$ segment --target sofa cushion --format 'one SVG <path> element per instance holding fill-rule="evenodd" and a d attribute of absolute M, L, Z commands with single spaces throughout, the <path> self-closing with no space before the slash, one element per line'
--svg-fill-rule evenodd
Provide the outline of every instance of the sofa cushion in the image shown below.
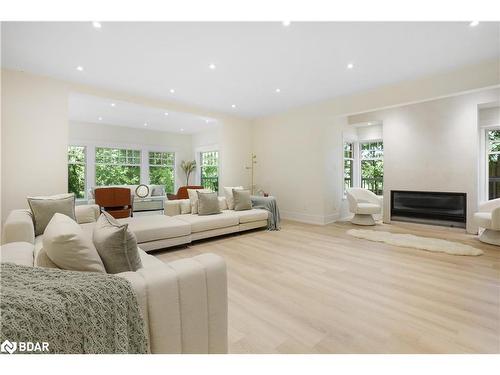
<path fill-rule="evenodd" d="M 250 196 L 250 192 L 249 190 L 245 190 L 233 189 L 234 209 L 236 211 L 249 210 L 252 208 L 252 204 Z"/>
<path fill-rule="evenodd" d="M 35 236 L 42 234 L 55 213 L 63 214 L 76 221 L 75 210 L 75 195 L 71 193 L 72 194 L 62 194 L 51 196 L 28 197 L 27 200 L 32 213 L 35 229 Z"/>
<path fill-rule="evenodd" d="M 227 203 L 228 209 L 233 210 L 234 208 L 233 189 L 239 190 L 243 190 L 243 187 L 241 186 L 238 186 L 234 187 L 224 187 L 224 192 Z"/>
<path fill-rule="evenodd" d="M 127 223 L 120 223 L 107 212 L 103 212 L 97 221 L 93 233 L 93 241 L 108 273 L 117 273 L 129 271 L 135 271 L 142 267 L 138 249 L 136 237 L 133 232 L 129 229 Z"/>
<path fill-rule="evenodd" d="M 212 192 L 210 189 L 187 189 L 191 206 L 191 213 L 193 214 L 197 214 L 198 212 L 198 197 L 197 192 L 209 193 Z"/>
<path fill-rule="evenodd" d="M 221 212 L 218 197 L 216 192 L 204 193 L 199 191 L 197 192 L 198 198 L 198 215 L 209 215 L 218 214 Z"/>
<path fill-rule="evenodd" d="M 130 218 L 119 219 L 119 223 L 126 223 L 129 225 L 129 229 L 136 235 L 137 242 L 140 243 L 177 237 L 189 235 L 191 231 L 190 225 L 185 222 L 177 219 L 181 216 L 172 217 L 161 215 L 152 215 L 148 216 L 141 216 Z"/>
<path fill-rule="evenodd" d="M 202 216 L 190 214 L 177 216 L 177 218 L 191 225 L 191 232 L 194 233 L 215 229 L 239 225 L 239 221 L 238 217 L 231 212 L 227 211 L 217 215 Z"/>
<path fill-rule="evenodd" d="M 269 213 L 267 210 L 261 209 L 257 209 L 253 209 L 240 211 L 230 211 L 230 212 L 238 217 L 239 221 L 240 224 L 245 223 L 253 222 L 256 221 L 267 220 L 268 218 Z"/>
<path fill-rule="evenodd" d="M 474 213 L 473 217 L 475 222 L 478 226 L 482 228 L 491 229 L 492 223 L 491 216 L 491 212 L 476 212 L 478 213 Z"/>
<path fill-rule="evenodd" d="M 82 229 L 74 220 L 63 214 L 55 213 L 46 228 L 43 237 L 43 248 L 50 260 L 60 268 L 67 270 L 97 272 L 105 272 L 105 268 L 101 259 L 93 243 L 84 233 Z"/>

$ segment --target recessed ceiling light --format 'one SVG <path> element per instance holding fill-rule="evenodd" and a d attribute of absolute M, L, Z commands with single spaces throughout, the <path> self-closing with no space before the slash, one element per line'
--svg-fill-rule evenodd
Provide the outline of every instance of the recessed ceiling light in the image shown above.
<path fill-rule="evenodd" d="M 80 71 L 83 71 L 85 69 L 81 66 L 77 66 L 76 69 L 76 70 Z"/>
<path fill-rule="evenodd" d="M 282 25 L 286 27 L 290 26 L 291 22 L 292 21 L 284 21 L 283 20 Z"/>
<path fill-rule="evenodd" d="M 231 105 L 232 108 L 236 108 L 236 105 L 234 104 Z"/>
<path fill-rule="evenodd" d="M 211 70 L 215 70 L 216 69 L 216 65 L 212 63 L 209 65 L 209 67 Z"/>
<path fill-rule="evenodd" d="M 111 103 L 110 105 L 111 107 L 115 107 L 117 105 L 115 103 Z"/>
<path fill-rule="evenodd" d="M 281 89 L 280 88 L 276 88 L 275 91 L 276 93 L 280 93 L 281 91 Z"/>
<path fill-rule="evenodd" d="M 347 69 L 353 69 L 354 68 L 354 64 L 353 63 L 349 63 L 347 66 Z"/>
<path fill-rule="evenodd" d="M 205 122 L 208 124 L 210 121 L 207 119 L 205 119 Z"/>
<path fill-rule="evenodd" d="M 472 27 L 476 27 L 479 23 L 479 21 L 473 21 L 471 22 L 470 22 L 469 26 Z"/>
<path fill-rule="evenodd" d="M 92 25 L 95 29 L 101 29 L 102 26 L 100 22 L 96 21 L 94 21 L 93 20 Z"/>
<path fill-rule="evenodd" d="M 185 130 L 182 128 L 179 130 L 182 132 Z"/>
<path fill-rule="evenodd" d="M 148 125 L 148 123 L 144 123 L 144 126 L 147 127 Z"/>
<path fill-rule="evenodd" d="M 165 112 L 164 115 L 167 116 L 170 114 L 167 112 Z"/>
<path fill-rule="evenodd" d="M 171 94 L 175 93 L 175 90 L 173 89 L 168 90 L 171 92 L 169 93 L 173 93 Z"/>
<path fill-rule="evenodd" d="M 372 123 L 370 122 L 368 122 L 367 125 L 372 125 Z"/>
<path fill-rule="evenodd" d="M 104 119 L 102 117 L 98 117 L 98 120 L 101 121 Z"/>

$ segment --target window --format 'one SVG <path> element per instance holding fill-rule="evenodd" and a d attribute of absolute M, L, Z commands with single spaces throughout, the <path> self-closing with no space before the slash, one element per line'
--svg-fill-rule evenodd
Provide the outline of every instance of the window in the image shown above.
<path fill-rule="evenodd" d="M 218 191 L 219 184 L 218 177 L 218 151 L 212 151 L 208 152 L 200 152 L 200 180 L 202 186 L 213 191 Z"/>
<path fill-rule="evenodd" d="M 495 199 L 500 197 L 500 130 L 487 130 L 487 157 L 488 169 L 488 199 Z"/>
<path fill-rule="evenodd" d="M 150 184 L 164 185 L 166 193 L 173 193 L 175 188 L 175 154 L 171 152 L 149 152 L 149 176 Z"/>
<path fill-rule="evenodd" d="M 383 141 L 378 141 L 376 142 L 370 142 L 360 143 L 361 178 L 361 187 L 369 190 L 378 195 L 383 195 Z"/>
<path fill-rule="evenodd" d="M 344 145 L 344 191 L 354 186 L 354 169 L 353 171 L 354 163 L 354 144 L 351 142 L 345 142 Z"/>
<path fill-rule="evenodd" d="M 86 148 L 83 146 L 68 146 L 68 192 L 74 193 L 76 198 L 85 198 L 86 182 Z"/>
<path fill-rule="evenodd" d="M 107 148 L 98 148 L 95 149 L 95 181 L 97 186 L 116 185 L 125 185 L 140 184 L 141 151 L 129 149 Z"/>

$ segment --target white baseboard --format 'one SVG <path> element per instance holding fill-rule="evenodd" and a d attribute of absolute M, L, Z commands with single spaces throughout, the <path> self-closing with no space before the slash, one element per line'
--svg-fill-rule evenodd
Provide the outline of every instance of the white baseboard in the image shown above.
<path fill-rule="evenodd" d="M 325 225 L 334 222 L 339 219 L 339 214 L 337 213 L 332 214 L 328 215 L 319 215 L 299 213 L 290 211 L 286 211 L 280 210 L 280 215 L 282 219 L 285 219 L 304 223 L 320 225 Z"/>

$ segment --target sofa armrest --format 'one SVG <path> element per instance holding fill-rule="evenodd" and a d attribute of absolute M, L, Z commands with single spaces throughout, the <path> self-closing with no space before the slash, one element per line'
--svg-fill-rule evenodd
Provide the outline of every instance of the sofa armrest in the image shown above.
<path fill-rule="evenodd" d="M 0 246 L 0 258 L 1 262 L 8 262 L 20 265 L 26 266 L 33 267 L 34 263 L 34 246 L 32 243 L 22 242 L 12 242 Z"/>
<path fill-rule="evenodd" d="M 75 206 L 75 211 L 76 221 L 80 224 L 89 223 L 97 221 L 98 218 L 100 214 L 100 210 L 98 205 L 92 204 L 88 204 L 86 205 L 81 205 Z"/>
<path fill-rule="evenodd" d="M 19 210 L 13 210 L 7 217 L 3 227 L 2 243 L 19 242 L 26 242 L 34 244 L 35 236 L 34 225 L 32 217 L 30 210 L 23 209 Z"/>
<path fill-rule="evenodd" d="M 138 296 L 139 303 L 144 305 L 143 312 L 149 328 L 150 348 L 152 353 L 227 353 L 227 283 L 225 261 L 220 257 L 213 254 L 203 254 L 198 256 L 143 268 L 134 273 L 123 273 L 118 275 L 126 278 L 130 281 Z"/>

